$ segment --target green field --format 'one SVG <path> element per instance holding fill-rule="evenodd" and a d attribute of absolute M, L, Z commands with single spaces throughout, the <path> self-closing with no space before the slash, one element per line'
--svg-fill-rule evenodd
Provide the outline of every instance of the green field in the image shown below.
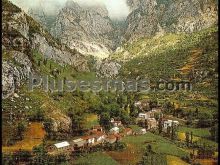
<path fill-rule="evenodd" d="M 210 137 L 211 135 L 209 131 L 209 128 L 193 128 L 181 126 L 178 128 L 179 133 L 180 132 L 184 132 L 182 133 L 189 132 L 193 132 L 193 135 L 196 136 L 206 138 Z"/>
<path fill-rule="evenodd" d="M 88 154 L 85 156 L 80 158 L 73 162 L 74 165 L 118 165 L 118 163 L 109 156 L 106 154 L 101 152 L 97 152 L 95 153 Z"/>
<path fill-rule="evenodd" d="M 187 153 L 180 148 L 178 147 L 173 143 L 160 136 L 154 134 L 149 132 L 148 131 L 145 135 L 137 136 L 130 136 L 123 138 L 123 140 L 122 141 L 128 144 L 132 144 L 133 147 L 134 145 L 137 150 L 143 151 L 148 144 L 152 145 L 152 148 L 154 152 L 162 154 L 171 155 L 175 156 L 180 157 L 188 155 Z M 140 152 L 142 153 L 144 152 Z"/>

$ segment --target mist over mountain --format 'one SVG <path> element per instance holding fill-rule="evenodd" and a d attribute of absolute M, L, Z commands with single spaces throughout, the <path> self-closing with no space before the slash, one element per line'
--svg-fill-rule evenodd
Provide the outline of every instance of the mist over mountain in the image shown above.
<path fill-rule="evenodd" d="M 62 9 L 65 5 L 67 1 L 72 1 L 76 2 L 81 6 L 93 6 L 102 5 L 106 6 L 107 9 L 109 14 L 109 17 L 113 19 L 125 19 L 129 13 L 129 8 L 127 4 L 126 0 L 104 0 L 106 1 L 100 0 L 92 0 L 94 1 L 88 0 L 43 0 L 34 0 L 36 1 L 28 0 L 11 0 L 12 2 L 26 11 L 27 11 L 30 9 L 42 9 L 46 15 L 53 15 L 58 13 L 60 9 Z"/>

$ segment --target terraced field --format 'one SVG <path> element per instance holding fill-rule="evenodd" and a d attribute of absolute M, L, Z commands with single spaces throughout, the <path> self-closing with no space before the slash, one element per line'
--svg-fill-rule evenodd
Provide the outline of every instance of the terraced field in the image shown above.
<path fill-rule="evenodd" d="M 25 133 L 24 132 L 24 136 L 23 140 L 17 142 L 13 145 L 8 147 L 4 146 L 3 145 L 3 149 L 2 147 L 3 152 L 12 152 L 17 151 L 21 149 L 22 150 L 32 151 L 33 147 L 36 146 L 37 146 L 42 143 L 42 141 L 46 133 L 44 129 L 43 128 L 42 123 L 34 122 L 28 126 L 28 127 Z"/>

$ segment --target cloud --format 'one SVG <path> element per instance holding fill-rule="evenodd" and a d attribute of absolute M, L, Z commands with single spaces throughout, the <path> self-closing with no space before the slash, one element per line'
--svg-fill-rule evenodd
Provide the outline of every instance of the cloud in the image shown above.
<path fill-rule="evenodd" d="M 93 6 L 94 5 L 105 5 L 109 13 L 109 16 L 113 19 L 117 19 L 126 18 L 129 13 L 129 8 L 126 3 L 126 0 L 72 0 L 78 3 L 82 6 L 85 5 Z M 26 11 L 30 8 L 43 8 L 45 13 L 50 14 L 57 13 L 65 4 L 67 0 L 11 0 L 14 4 L 22 8 L 22 9 Z"/>

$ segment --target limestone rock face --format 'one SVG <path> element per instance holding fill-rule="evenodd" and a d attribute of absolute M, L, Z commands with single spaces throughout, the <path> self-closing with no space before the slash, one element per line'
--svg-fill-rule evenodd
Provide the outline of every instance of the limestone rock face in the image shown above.
<path fill-rule="evenodd" d="M 134 6 L 137 6 L 132 8 L 133 10 L 129 15 L 127 18 L 127 28 L 125 34 L 125 38 L 128 40 L 132 40 L 143 37 L 144 36 L 151 36 L 156 33 L 157 29 L 158 20 L 157 15 L 156 7 L 157 3 L 156 0 L 150 0 L 146 1 L 139 1 L 139 3 Z"/>
<path fill-rule="evenodd" d="M 76 51 L 71 49 L 65 45 L 60 43 L 47 32 L 39 23 L 34 20 L 23 11 L 8 1 L 6 0 L 4 2 L 5 6 L 2 13 L 3 17 L 2 22 L 2 43 L 3 53 L 6 57 L 3 59 L 4 69 L 2 70 L 4 75 L 3 80 L 5 80 L 3 84 L 4 94 L 4 98 L 10 96 L 14 91 L 15 85 L 19 86 L 21 81 L 27 77 L 27 72 L 32 69 L 33 55 L 33 50 L 40 52 L 44 58 L 51 59 L 62 65 L 68 64 L 73 66 L 76 70 L 81 71 L 89 71 L 86 57 L 80 53 Z M 16 81 L 16 83 L 13 82 Z"/>
<path fill-rule="evenodd" d="M 2 95 L 3 99 L 8 97 L 14 94 L 16 87 L 20 86 L 28 77 L 29 74 L 32 70 L 32 64 L 31 62 L 25 54 L 17 51 L 11 51 L 10 54 L 12 57 L 14 61 L 14 63 L 7 61 L 3 61 L 2 66 L 2 86 L 3 90 Z M 16 63 L 17 65 L 14 64 Z"/>
<path fill-rule="evenodd" d="M 108 12 L 105 6 L 82 6 L 72 1 L 68 1 L 65 6 L 58 15 L 55 25 L 51 30 L 51 32 L 56 38 L 60 38 L 62 43 L 67 44 L 70 48 L 78 50 L 80 53 L 97 56 L 103 58 L 107 57 L 110 52 L 111 54 L 111 49 L 115 46 L 114 43 L 113 36 L 114 28 L 112 22 L 108 16 Z"/>
<path fill-rule="evenodd" d="M 160 31 L 163 30 L 167 33 L 190 33 L 204 29 L 212 26 L 217 23 L 218 18 L 217 13 L 218 9 L 216 1 L 210 0 L 206 0 L 202 1 L 198 0 L 178 0 L 174 1 L 170 0 L 164 1 L 166 0 L 128 0 L 128 5 L 130 6 L 131 12 L 127 18 L 127 28 L 125 34 L 125 39 L 132 41 L 141 37 L 152 37 Z"/>
<path fill-rule="evenodd" d="M 103 59 L 105 60 L 99 61 L 97 62 L 96 67 L 97 72 L 97 76 L 111 78 L 115 78 L 119 73 L 119 69 L 120 71 L 121 65 L 118 63 L 107 59 Z"/>
<path fill-rule="evenodd" d="M 68 51 L 64 48 L 66 47 L 60 47 L 58 48 L 54 46 L 49 45 L 45 37 L 38 34 L 34 34 L 32 40 L 33 38 L 32 45 L 32 49 L 38 49 L 40 53 L 41 53 L 48 59 L 52 59 L 61 65 L 69 64 L 70 65 L 74 65 L 76 68 L 77 69 L 81 71 L 88 71 L 89 69 L 87 65 L 87 62 L 82 54 L 75 52 L 74 54 L 70 51 Z"/>
<path fill-rule="evenodd" d="M 53 128 L 52 128 L 54 132 L 66 132 L 66 133 L 70 132 L 71 128 L 71 123 L 72 125 L 71 119 L 67 116 L 61 113 L 60 112 L 59 117 L 55 118 L 52 118 L 53 122 Z"/>

